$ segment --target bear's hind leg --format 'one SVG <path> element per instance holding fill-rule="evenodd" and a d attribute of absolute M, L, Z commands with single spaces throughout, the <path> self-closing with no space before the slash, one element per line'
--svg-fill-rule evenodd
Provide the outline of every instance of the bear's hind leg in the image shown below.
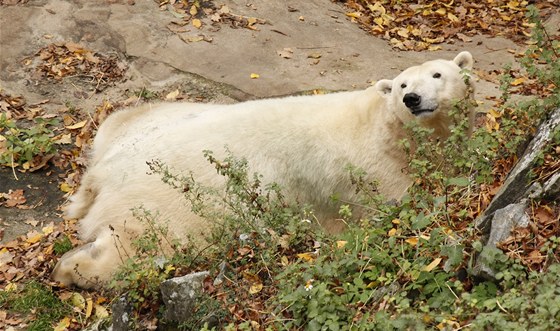
<path fill-rule="evenodd" d="M 73 219 L 79 219 L 84 217 L 89 211 L 98 193 L 97 187 L 95 185 L 95 181 L 91 173 L 86 173 L 83 177 L 80 186 L 77 191 L 74 195 L 70 197 L 70 203 L 65 208 L 65 213 L 68 218 Z"/>

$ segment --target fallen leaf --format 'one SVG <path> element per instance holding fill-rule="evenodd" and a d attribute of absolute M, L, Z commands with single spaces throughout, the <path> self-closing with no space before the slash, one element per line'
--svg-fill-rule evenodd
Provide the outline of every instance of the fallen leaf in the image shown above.
<path fill-rule="evenodd" d="M 519 78 L 518 78 L 512 81 L 511 84 L 513 86 L 517 86 L 523 84 L 525 82 L 525 78 L 521 77 Z"/>
<path fill-rule="evenodd" d="M 315 253 L 309 252 L 305 253 L 300 253 L 296 254 L 297 257 L 308 262 L 312 262 L 315 259 L 314 254 Z"/>
<path fill-rule="evenodd" d="M 83 120 L 73 125 L 67 126 L 66 125 L 66 129 L 72 130 L 74 129 L 78 129 L 84 127 L 87 122 L 87 120 Z"/>
<path fill-rule="evenodd" d="M 91 316 L 93 309 L 93 302 L 91 298 L 89 297 L 87 298 L 86 299 L 86 307 L 85 318 L 87 319 Z"/>
<path fill-rule="evenodd" d="M 60 190 L 63 192 L 67 193 L 72 191 L 72 187 L 67 183 L 61 183 L 60 186 Z"/>
<path fill-rule="evenodd" d="M 349 242 L 345 241 L 339 240 L 341 241 L 336 241 L 337 248 L 341 248 L 345 247 L 345 245 Z"/>
<path fill-rule="evenodd" d="M 43 238 L 43 234 L 36 231 L 32 231 L 27 234 L 25 241 L 30 244 L 34 244 L 38 242 Z"/>
<path fill-rule="evenodd" d="M 388 236 L 395 236 L 395 235 L 397 231 L 397 229 L 396 228 L 392 228 L 392 229 L 388 231 Z"/>
<path fill-rule="evenodd" d="M 54 229 L 54 223 L 51 222 L 50 224 L 42 228 L 42 230 L 45 235 L 49 235 L 49 234 L 53 233 Z"/>
<path fill-rule="evenodd" d="M 200 29 L 202 25 L 202 22 L 198 19 L 193 19 L 192 22 L 192 24 L 195 28 Z"/>
<path fill-rule="evenodd" d="M 250 76 L 251 79 L 256 79 L 260 78 L 260 75 L 255 73 L 251 73 Z"/>
<path fill-rule="evenodd" d="M 165 99 L 168 100 L 176 100 L 176 99 L 179 94 L 180 93 L 178 89 L 176 90 L 171 92 L 166 95 Z"/>
<path fill-rule="evenodd" d="M 86 302 L 84 298 L 80 293 L 75 292 L 73 292 L 70 300 L 72 304 L 74 307 L 79 309 L 79 311 L 80 311 L 84 310 L 86 306 Z"/>
<path fill-rule="evenodd" d="M 262 290 L 263 286 L 263 284 L 261 283 L 256 283 L 250 286 L 249 292 L 250 294 L 254 294 L 258 293 Z"/>
<path fill-rule="evenodd" d="M 72 136 L 69 132 L 68 134 L 63 134 L 55 137 L 51 140 L 56 144 L 71 144 L 72 142 Z"/>
<path fill-rule="evenodd" d="M 26 200 L 24 196 L 24 190 L 22 189 L 18 189 L 14 190 L 9 190 L 8 193 L 0 193 L 0 198 L 3 198 L 7 200 L 4 203 L 5 207 L 9 207 L 7 208 L 14 207 L 20 205 L 25 204 Z"/>
<path fill-rule="evenodd" d="M 12 262 L 13 258 L 14 258 L 14 254 L 10 253 L 6 248 L 2 248 L 2 250 L 0 250 L 0 266 L 2 266 Z"/>
<path fill-rule="evenodd" d="M 279 51 L 277 51 L 277 54 L 283 58 L 288 59 L 292 58 L 293 52 L 294 51 L 290 48 L 284 48 L 283 50 Z"/>
<path fill-rule="evenodd" d="M 56 331 L 63 331 L 67 330 L 70 325 L 70 321 L 71 322 L 69 317 L 64 317 L 54 328 L 53 330 Z"/>
<path fill-rule="evenodd" d="M 361 17 L 362 14 L 359 12 L 353 12 L 349 13 L 346 13 L 346 16 L 353 18 L 357 18 Z"/>
<path fill-rule="evenodd" d="M 94 305 L 95 311 L 95 317 L 100 319 L 101 318 L 105 318 L 109 316 L 109 314 L 106 308 L 98 304 L 96 304 Z"/>
<path fill-rule="evenodd" d="M 433 270 L 436 266 L 438 266 L 442 259 L 441 258 L 437 258 L 433 261 L 422 270 L 428 272 L 429 272 Z"/>
<path fill-rule="evenodd" d="M 419 240 L 418 237 L 410 237 L 412 238 L 408 238 L 404 241 L 413 246 L 416 246 L 417 245 Z"/>

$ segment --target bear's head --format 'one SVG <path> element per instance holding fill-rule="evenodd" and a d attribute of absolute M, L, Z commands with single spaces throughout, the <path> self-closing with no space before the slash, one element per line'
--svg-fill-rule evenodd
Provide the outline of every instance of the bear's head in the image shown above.
<path fill-rule="evenodd" d="M 392 80 L 380 80 L 375 85 L 375 89 L 381 93 L 387 100 L 388 107 L 404 124 L 415 119 L 422 125 L 434 129 L 436 134 L 446 136 L 450 125 L 449 112 L 457 101 L 464 99 L 471 93 L 469 78 L 469 73 L 473 65 L 473 58 L 470 52 L 465 51 L 458 54 L 452 61 L 444 60 L 437 60 L 429 61 L 417 66 L 410 67 Z"/>

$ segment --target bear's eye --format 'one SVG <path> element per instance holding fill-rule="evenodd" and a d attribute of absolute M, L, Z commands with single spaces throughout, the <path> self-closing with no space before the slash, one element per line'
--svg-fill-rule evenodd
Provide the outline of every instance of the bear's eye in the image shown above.
<path fill-rule="evenodd" d="M 436 79 L 441 77 L 441 74 L 439 73 L 435 73 L 433 76 L 433 78 L 437 78 Z"/>
<path fill-rule="evenodd" d="M 404 89 L 405 88 L 408 86 L 404 83 L 403 83 L 399 86 Z"/>

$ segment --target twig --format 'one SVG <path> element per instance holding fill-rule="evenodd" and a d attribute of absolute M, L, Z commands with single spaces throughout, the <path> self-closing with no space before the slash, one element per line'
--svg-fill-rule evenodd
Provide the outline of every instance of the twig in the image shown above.
<path fill-rule="evenodd" d="M 14 162 L 13 153 L 11 153 L 11 166 L 14 177 L 16 181 L 20 181 L 19 180 L 15 171 L 15 167 Z"/>

